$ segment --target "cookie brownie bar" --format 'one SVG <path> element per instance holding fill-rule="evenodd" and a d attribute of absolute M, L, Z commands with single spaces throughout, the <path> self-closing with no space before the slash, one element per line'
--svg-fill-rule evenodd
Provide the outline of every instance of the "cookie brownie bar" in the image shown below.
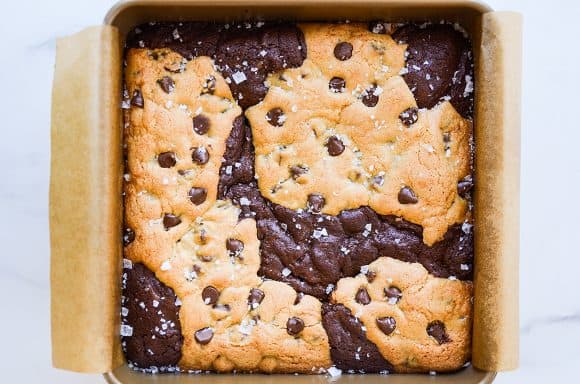
<path fill-rule="evenodd" d="M 126 161 L 122 345 L 132 367 L 148 371 L 287 372 L 316 373 L 339 369 L 351 372 L 406 372 L 451 371 L 461 368 L 470 359 L 473 240 L 470 196 L 472 144 L 473 67 L 469 41 L 460 29 L 449 24 L 309 24 L 252 23 L 224 24 L 193 23 L 151 23 L 134 28 L 127 40 L 125 76 L 125 131 Z"/>

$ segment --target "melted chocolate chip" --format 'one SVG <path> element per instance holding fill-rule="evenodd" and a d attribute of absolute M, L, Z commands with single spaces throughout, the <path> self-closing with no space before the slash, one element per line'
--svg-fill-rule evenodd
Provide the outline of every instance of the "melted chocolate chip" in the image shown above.
<path fill-rule="evenodd" d="M 192 158 L 193 162 L 202 165 L 206 164 L 209 160 L 209 154 L 206 148 L 204 147 L 197 147 L 196 149 L 195 147 L 192 153 Z"/>
<path fill-rule="evenodd" d="M 249 295 L 248 299 L 248 303 L 252 308 L 256 308 L 263 300 L 265 296 L 264 292 L 261 290 L 257 288 L 252 288 Z"/>
<path fill-rule="evenodd" d="M 327 149 L 329 154 L 332 156 L 338 156 L 344 152 L 345 148 L 345 147 L 342 141 L 336 136 L 330 136 L 326 144 Z"/>
<path fill-rule="evenodd" d="M 308 200 L 307 204 L 309 208 L 312 212 L 317 213 L 321 212 L 321 211 L 325 204 L 325 199 L 322 195 L 318 194 L 311 194 L 308 196 Z"/>
<path fill-rule="evenodd" d="M 169 230 L 169 229 L 178 225 L 181 223 L 181 219 L 177 216 L 173 214 L 167 213 L 166 213 L 163 218 L 163 224 L 165 228 L 165 230 Z"/>
<path fill-rule="evenodd" d="M 210 327 L 206 327 L 196 331 L 194 335 L 196 342 L 202 345 L 205 345 L 209 343 L 212 339 L 214 335 L 213 331 Z"/>
<path fill-rule="evenodd" d="M 402 293 L 400 289 L 394 286 L 390 286 L 390 287 L 384 289 L 384 293 L 390 303 L 398 303 L 402 296 Z"/>
<path fill-rule="evenodd" d="M 200 205 L 205 202 L 205 201 L 207 197 L 207 190 L 206 188 L 198 187 L 192 187 L 189 192 L 189 197 L 191 202 L 196 205 Z"/>
<path fill-rule="evenodd" d="M 294 304 L 294 305 L 298 305 L 301 301 L 304 296 L 304 293 L 300 292 L 298 292 L 295 299 Z"/>
<path fill-rule="evenodd" d="M 211 286 L 207 286 L 203 289 L 202 294 L 202 298 L 205 304 L 208 305 L 212 305 L 216 304 L 219 298 L 220 294 L 220 292 L 215 287 Z"/>
<path fill-rule="evenodd" d="M 168 94 L 172 93 L 175 89 L 175 84 L 172 78 L 168 76 L 165 76 L 158 80 L 157 81 L 158 84 L 164 92 Z"/>
<path fill-rule="evenodd" d="M 395 331 L 396 327 L 396 320 L 392 317 L 380 317 L 382 318 L 377 318 L 376 321 L 377 326 L 385 335 L 389 335 Z"/>
<path fill-rule="evenodd" d="M 241 253 L 244 248 L 244 243 L 241 241 L 237 239 L 230 238 L 226 240 L 226 249 L 230 252 L 230 256 L 237 256 Z"/>
<path fill-rule="evenodd" d="M 404 125 L 406 126 L 410 126 L 416 122 L 417 122 L 418 118 L 418 109 L 414 107 L 412 107 L 407 109 L 400 113 L 399 118 Z"/>
<path fill-rule="evenodd" d="M 371 301 L 371 299 L 369 295 L 367 290 L 364 288 L 359 288 L 359 289 L 356 294 L 355 297 L 356 302 L 363 305 L 368 305 Z"/>
<path fill-rule="evenodd" d="M 133 242 L 135 239 L 135 233 L 131 228 L 127 227 L 124 229 L 123 238 L 123 242 L 124 246 L 126 246 Z"/>
<path fill-rule="evenodd" d="M 465 198 L 467 194 L 473 187 L 473 180 L 471 176 L 472 175 L 468 175 L 458 182 L 457 191 L 460 196 L 464 198 Z"/>
<path fill-rule="evenodd" d="M 293 179 L 297 179 L 300 176 L 308 172 L 308 168 L 303 166 L 298 165 L 294 165 L 290 167 L 290 172 L 291 176 Z"/>
<path fill-rule="evenodd" d="M 211 262 L 214 258 L 214 256 L 210 255 L 199 255 L 199 259 L 200 257 L 201 261 L 206 262 Z"/>
<path fill-rule="evenodd" d="M 160 166 L 160 167 L 165 168 L 170 168 L 176 165 L 176 157 L 174 152 L 163 152 L 158 155 L 158 159 L 157 159 Z"/>
<path fill-rule="evenodd" d="M 351 58 L 352 56 L 352 52 L 353 48 L 352 44 L 351 44 L 347 42 L 342 42 L 338 44 L 337 44 L 334 49 L 334 55 L 338 60 L 345 61 Z"/>
<path fill-rule="evenodd" d="M 372 271 L 368 271 L 366 274 L 367 281 L 370 283 L 371 283 L 375 280 L 377 275 L 376 272 Z"/>
<path fill-rule="evenodd" d="M 197 134 L 202 135 L 206 134 L 209 131 L 210 127 L 210 120 L 205 116 L 201 114 L 196 116 L 192 119 L 193 129 Z"/>
<path fill-rule="evenodd" d="M 404 204 L 414 204 L 418 202 L 418 199 L 414 192 L 410 187 L 406 186 L 402 188 L 401 189 L 398 194 L 398 199 L 399 203 Z"/>
<path fill-rule="evenodd" d="M 450 339 L 446 331 L 446 328 L 444 323 L 438 320 L 429 323 L 426 329 L 427 334 L 435 339 L 439 343 L 437 344 L 442 344 L 446 343 L 450 341 Z"/>
<path fill-rule="evenodd" d="M 368 26 L 369 31 L 376 34 L 385 34 L 389 31 L 388 30 L 386 23 L 381 21 L 371 21 Z"/>
<path fill-rule="evenodd" d="M 135 91 L 134 89 L 133 95 L 131 100 L 131 104 L 136 107 L 143 108 L 144 108 L 144 100 L 141 91 L 136 89 Z"/>
<path fill-rule="evenodd" d="M 281 108 L 273 108 L 268 111 L 266 115 L 266 119 L 269 123 L 270 125 L 274 126 L 279 127 L 283 126 L 286 119 L 286 116 Z"/>
<path fill-rule="evenodd" d="M 329 87 L 330 91 L 336 93 L 340 93 L 344 91 L 345 89 L 346 83 L 344 79 L 339 77 L 334 77 L 330 80 L 329 85 Z"/>
<path fill-rule="evenodd" d="M 303 320 L 297 317 L 292 317 L 287 320 L 286 327 L 287 329 L 287 333 L 293 336 L 298 335 L 303 330 L 305 326 Z"/>
<path fill-rule="evenodd" d="M 379 94 L 378 94 L 376 86 L 372 86 L 363 92 L 361 101 L 365 106 L 370 107 L 375 107 L 377 104 L 379 100 Z"/>

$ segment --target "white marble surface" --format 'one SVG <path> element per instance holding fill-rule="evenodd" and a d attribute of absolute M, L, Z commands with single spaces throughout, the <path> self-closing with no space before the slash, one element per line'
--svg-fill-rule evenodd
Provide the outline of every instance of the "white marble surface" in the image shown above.
<path fill-rule="evenodd" d="M 524 13 L 525 25 L 524 51 L 521 200 L 521 366 L 517 371 L 498 375 L 497 383 L 579 382 L 580 350 L 580 252 L 577 243 L 577 221 L 580 216 L 580 161 L 579 157 L 580 129 L 578 110 L 580 53 L 577 39 L 580 3 L 573 0 L 553 0 L 548 2 L 505 0 L 489 0 L 492 7 L 501 10 L 516 10 Z M 0 222 L 0 291 L 3 295 L 1 317 L 0 382 L 102 383 L 101 376 L 75 374 L 52 369 L 50 365 L 48 210 L 50 96 L 56 37 L 72 33 L 90 25 L 99 24 L 114 0 L 2 1 L 3 20 L 0 26 L 3 47 L 0 73 L 2 134 L 0 138 L 0 210 L 5 216 Z"/>

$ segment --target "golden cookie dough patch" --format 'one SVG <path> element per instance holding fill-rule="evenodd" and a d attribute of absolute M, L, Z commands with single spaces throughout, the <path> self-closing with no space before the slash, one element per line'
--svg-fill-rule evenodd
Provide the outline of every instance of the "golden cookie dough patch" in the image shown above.
<path fill-rule="evenodd" d="M 429 246 L 441 239 L 450 225 L 464 221 L 468 204 L 457 194 L 457 182 L 469 173 L 469 141 L 472 124 L 460 116 L 447 101 L 432 109 L 417 111 L 417 122 L 407 126 L 399 115 L 417 106 L 413 95 L 399 73 L 404 65 L 405 45 L 397 45 L 389 35 L 371 34 L 364 25 L 352 24 L 338 26 L 309 24 L 301 25 L 308 47 L 307 58 L 300 68 L 289 69 L 268 78 L 270 88 L 263 102 L 248 109 L 246 115 L 252 127 L 256 154 L 256 173 L 261 193 L 269 200 L 292 209 L 308 209 L 308 195 L 319 194 L 324 197 L 323 213 L 335 215 L 341 211 L 367 205 L 380 214 L 398 216 L 424 227 L 423 240 Z M 347 42 L 352 46 L 351 56 L 344 54 L 341 44 Z"/>

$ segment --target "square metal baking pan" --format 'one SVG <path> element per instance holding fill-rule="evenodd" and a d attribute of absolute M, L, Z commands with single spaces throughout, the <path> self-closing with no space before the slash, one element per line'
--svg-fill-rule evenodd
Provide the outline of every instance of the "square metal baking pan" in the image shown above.
<path fill-rule="evenodd" d="M 83 372 L 101 372 L 109 383 L 287 383 L 291 384 L 329 382 L 325 376 L 203 374 L 199 375 L 147 375 L 129 369 L 123 362 L 118 337 L 121 245 L 119 236 L 122 218 L 120 190 L 122 170 L 120 133 L 111 128 L 122 126 L 119 104 L 122 52 L 125 35 L 136 25 L 150 21 L 210 21 L 225 22 L 248 19 L 256 20 L 325 21 L 349 20 L 366 22 L 371 20 L 402 21 L 446 20 L 460 23 L 472 37 L 476 67 L 475 122 L 477 187 L 475 191 L 475 290 L 473 348 L 473 365 L 452 374 L 426 375 L 343 375 L 331 381 L 367 383 L 491 383 L 498 371 L 513 369 L 518 365 L 518 288 L 519 224 L 519 107 L 521 44 L 521 17 L 511 12 L 494 12 L 484 3 L 456 0 L 370 0 L 360 1 L 298 0 L 290 2 L 282 0 L 169 0 L 125 0 L 114 6 L 106 16 L 104 24 L 58 42 L 53 96 L 50 218 L 52 258 L 51 271 L 52 299 L 53 363 L 56 367 Z M 70 226 L 96 226 L 85 243 L 65 236 Z M 88 170 L 75 164 L 85 161 L 95 167 Z M 78 202 L 63 198 L 75 192 Z M 83 180 L 97 188 L 82 188 Z M 95 201 L 104 202 L 104 208 L 92 206 Z M 69 273 L 76 268 L 81 277 Z M 62 280 L 72 277 L 66 286 Z M 70 186 L 72 179 L 80 186 Z M 67 150 L 73 143 L 75 151 Z M 79 90 L 88 89 L 86 96 Z M 88 111 L 78 112 L 84 106 Z"/>

